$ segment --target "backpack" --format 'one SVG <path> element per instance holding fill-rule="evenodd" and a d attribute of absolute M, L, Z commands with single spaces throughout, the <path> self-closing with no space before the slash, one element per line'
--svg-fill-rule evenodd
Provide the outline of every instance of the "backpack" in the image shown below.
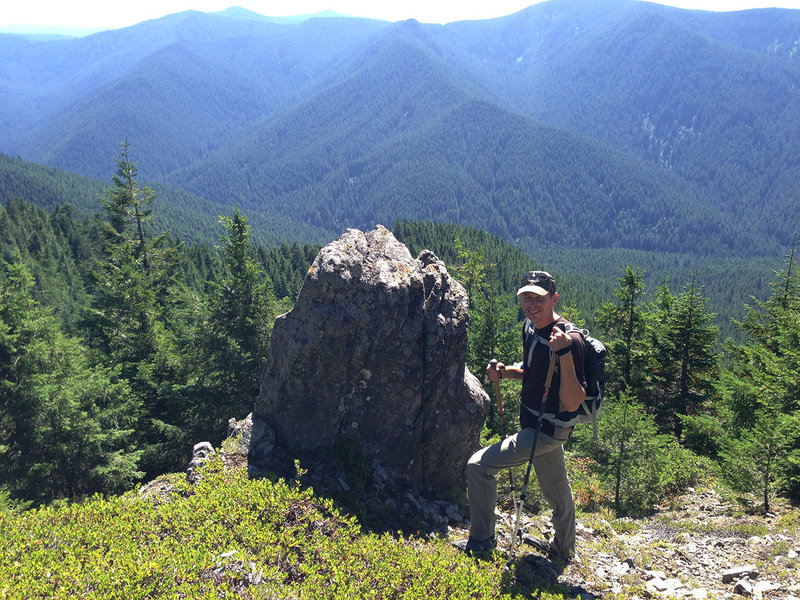
<path fill-rule="evenodd" d="M 576 332 L 580 333 L 585 342 L 584 363 L 584 373 L 587 385 L 586 398 L 581 404 L 578 410 L 579 414 L 568 422 L 555 422 L 557 426 L 568 427 L 578 424 L 586 424 L 591 423 L 593 427 L 593 438 L 597 441 L 597 419 L 602 410 L 602 399 L 606 383 L 605 370 L 605 363 L 607 351 L 603 343 L 590 335 L 588 329 L 582 329 L 571 323 L 561 323 L 557 325 L 567 333 Z M 534 344 L 541 342 L 549 346 L 549 342 L 536 335 L 531 322 L 526 319 L 524 328 L 525 336 L 535 335 Z M 528 354 L 532 354 L 533 346 Z"/>

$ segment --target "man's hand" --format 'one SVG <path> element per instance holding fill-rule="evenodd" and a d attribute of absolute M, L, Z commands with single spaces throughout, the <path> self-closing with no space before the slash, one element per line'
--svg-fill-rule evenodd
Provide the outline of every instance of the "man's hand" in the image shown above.
<path fill-rule="evenodd" d="M 557 352 L 571 346 L 572 342 L 572 338 L 566 333 L 557 327 L 553 327 L 553 329 L 550 338 L 551 347 L 553 352 Z"/>
<path fill-rule="evenodd" d="M 503 378 L 503 371 L 506 369 L 504 364 L 493 359 L 486 368 L 487 377 L 493 382 L 497 382 Z"/>

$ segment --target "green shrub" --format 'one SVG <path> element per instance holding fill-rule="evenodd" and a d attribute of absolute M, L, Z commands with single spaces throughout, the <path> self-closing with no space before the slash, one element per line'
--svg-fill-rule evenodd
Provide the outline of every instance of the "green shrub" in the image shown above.
<path fill-rule="evenodd" d="M 205 466 L 202 479 L 189 494 L 184 488 L 167 497 L 149 498 L 133 493 L 107 499 L 97 496 L 58 508 L 48 507 L 21 513 L 0 512 L 0 531 L 5 541 L 0 566 L 0 598 L 41 598 L 70 597 L 111 599 L 160 598 L 391 598 L 395 599 L 462 598 L 478 599 L 530 597 L 531 589 L 518 593 L 507 574 L 505 560 L 476 561 L 457 552 L 445 539 L 424 540 L 397 535 L 364 533 L 353 518 L 338 511 L 329 500 L 315 497 L 312 491 L 264 479 L 250 480 L 243 469 L 228 472 L 216 458 Z M 541 598 L 554 598 L 543 592 Z"/>

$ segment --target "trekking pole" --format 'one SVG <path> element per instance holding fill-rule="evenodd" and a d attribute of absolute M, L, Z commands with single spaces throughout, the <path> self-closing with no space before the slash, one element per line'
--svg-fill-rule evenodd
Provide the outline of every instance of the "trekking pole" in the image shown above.
<path fill-rule="evenodd" d="M 537 442 L 543 416 L 545 403 L 548 397 L 557 357 L 556 352 L 551 352 L 550 362 L 548 368 L 545 385 L 536 427 L 529 459 L 516 511 L 515 523 L 510 550 L 510 555 L 513 555 L 515 548 L 517 535 L 519 531 L 519 527 L 522 507 L 526 497 L 526 492 L 530 477 Z"/>
<path fill-rule="evenodd" d="M 506 429 L 504 421 L 504 414 L 501 391 L 499 381 L 494 381 L 494 386 L 500 421 L 502 438 L 506 439 Z M 515 490 L 512 468 L 509 467 L 508 471 L 510 490 L 512 497 L 512 506 L 516 505 Z M 496 369 L 497 359 L 492 359 L 489 364 L 494 369 Z"/>

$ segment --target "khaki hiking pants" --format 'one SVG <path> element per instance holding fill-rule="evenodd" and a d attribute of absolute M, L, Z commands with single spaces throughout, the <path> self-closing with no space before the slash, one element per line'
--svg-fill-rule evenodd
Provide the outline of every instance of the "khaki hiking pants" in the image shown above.
<path fill-rule="evenodd" d="M 482 541 L 495 535 L 495 509 L 497 497 L 497 474 L 507 468 L 527 464 L 536 430 L 532 428 L 526 428 L 516 434 L 476 452 L 470 459 L 467 466 L 467 477 L 470 514 L 470 538 Z M 555 532 L 551 548 L 560 556 L 569 558 L 575 551 L 575 509 L 572 493 L 565 466 L 563 444 L 570 437 L 572 429 L 555 428 L 554 438 L 539 431 L 533 465 L 540 488 L 552 511 L 552 520 Z M 517 496 L 521 490 L 521 483 L 516 491 Z"/>

